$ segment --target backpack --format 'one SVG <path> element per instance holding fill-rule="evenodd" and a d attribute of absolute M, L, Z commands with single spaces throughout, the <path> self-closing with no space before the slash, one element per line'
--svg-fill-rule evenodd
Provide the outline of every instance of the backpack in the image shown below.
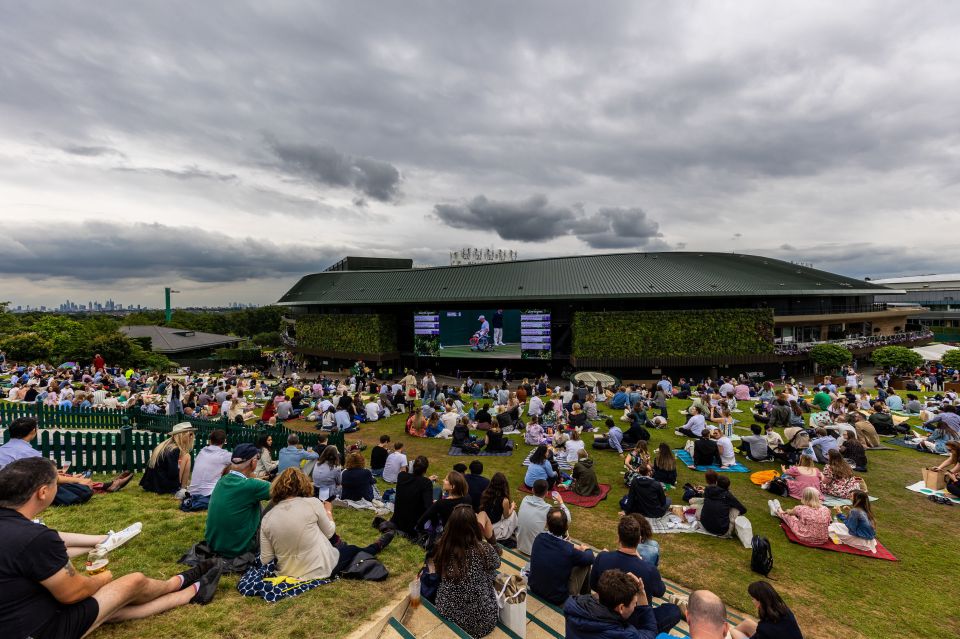
<path fill-rule="evenodd" d="M 771 546 L 767 538 L 763 536 L 758 536 L 754 535 L 751 541 L 752 552 L 751 559 L 751 570 L 766 577 L 772 571 L 773 565 L 773 559 Z"/>
<path fill-rule="evenodd" d="M 361 550 L 357 555 L 349 567 L 341 572 L 341 576 L 345 578 L 374 581 L 382 581 L 388 578 L 389 574 L 385 566 L 373 556 Z"/>

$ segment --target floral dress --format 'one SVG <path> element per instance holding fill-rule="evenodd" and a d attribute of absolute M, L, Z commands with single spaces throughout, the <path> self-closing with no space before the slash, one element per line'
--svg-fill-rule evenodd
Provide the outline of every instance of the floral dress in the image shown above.
<path fill-rule="evenodd" d="M 832 470 L 828 464 L 822 471 L 820 491 L 824 495 L 828 495 L 841 498 L 849 499 L 853 491 L 861 489 L 861 482 L 856 476 L 852 476 L 845 478 L 834 478 L 832 474 Z"/>
<path fill-rule="evenodd" d="M 466 560 L 467 568 L 465 578 L 458 580 L 442 578 L 437 593 L 436 602 L 437 608 L 442 616 L 452 621 L 473 637 L 483 637 L 493 632 L 499 618 L 499 611 L 494 590 L 494 579 L 501 560 L 492 545 L 483 543 L 468 551 Z"/>
<path fill-rule="evenodd" d="M 781 519 L 796 536 L 801 541 L 813 544 L 819 544 L 826 543 L 829 539 L 828 528 L 832 520 L 831 510 L 823 506 L 816 508 L 801 505 L 794 508 L 792 514 L 781 511 L 779 515 Z"/>

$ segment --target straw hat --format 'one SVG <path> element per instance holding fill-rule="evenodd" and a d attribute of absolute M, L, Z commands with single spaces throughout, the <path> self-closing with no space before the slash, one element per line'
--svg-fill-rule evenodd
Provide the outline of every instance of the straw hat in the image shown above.
<path fill-rule="evenodd" d="M 188 432 L 194 432 L 195 428 L 192 423 L 188 422 L 181 422 L 174 426 L 170 433 L 171 436 L 179 433 Z"/>

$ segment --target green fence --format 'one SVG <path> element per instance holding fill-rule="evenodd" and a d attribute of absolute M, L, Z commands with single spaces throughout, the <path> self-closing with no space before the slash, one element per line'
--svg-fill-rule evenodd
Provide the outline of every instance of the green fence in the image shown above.
<path fill-rule="evenodd" d="M 73 410 L 67 411 L 56 408 L 39 404 L 20 402 L 16 403 L 2 402 L 0 406 L 0 424 L 6 425 L 21 417 L 36 417 L 39 429 L 68 429 L 72 430 L 95 429 L 99 430 L 110 429 L 118 429 L 130 423 L 130 411 L 123 409 Z"/>

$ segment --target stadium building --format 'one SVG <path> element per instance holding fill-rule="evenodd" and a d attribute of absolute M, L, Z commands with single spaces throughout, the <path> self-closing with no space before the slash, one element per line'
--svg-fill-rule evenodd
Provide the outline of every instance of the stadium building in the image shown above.
<path fill-rule="evenodd" d="M 289 347 L 326 367 L 358 359 L 385 367 L 410 367 L 453 373 L 488 372 L 505 367 L 519 374 L 568 369 L 610 370 L 623 376 L 648 377 L 663 370 L 675 375 L 714 369 L 720 372 L 802 370 L 813 342 L 844 341 L 859 356 L 890 340 L 912 346 L 929 341 L 928 333 L 905 334 L 906 321 L 918 308 L 879 302 L 877 297 L 904 293 L 876 284 L 762 256 L 723 253 L 663 252 L 590 255 L 414 269 L 412 260 L 346 257 L 329 270 L 304 276 L 277 302 L 287 308 L 284 338 Z"/>

